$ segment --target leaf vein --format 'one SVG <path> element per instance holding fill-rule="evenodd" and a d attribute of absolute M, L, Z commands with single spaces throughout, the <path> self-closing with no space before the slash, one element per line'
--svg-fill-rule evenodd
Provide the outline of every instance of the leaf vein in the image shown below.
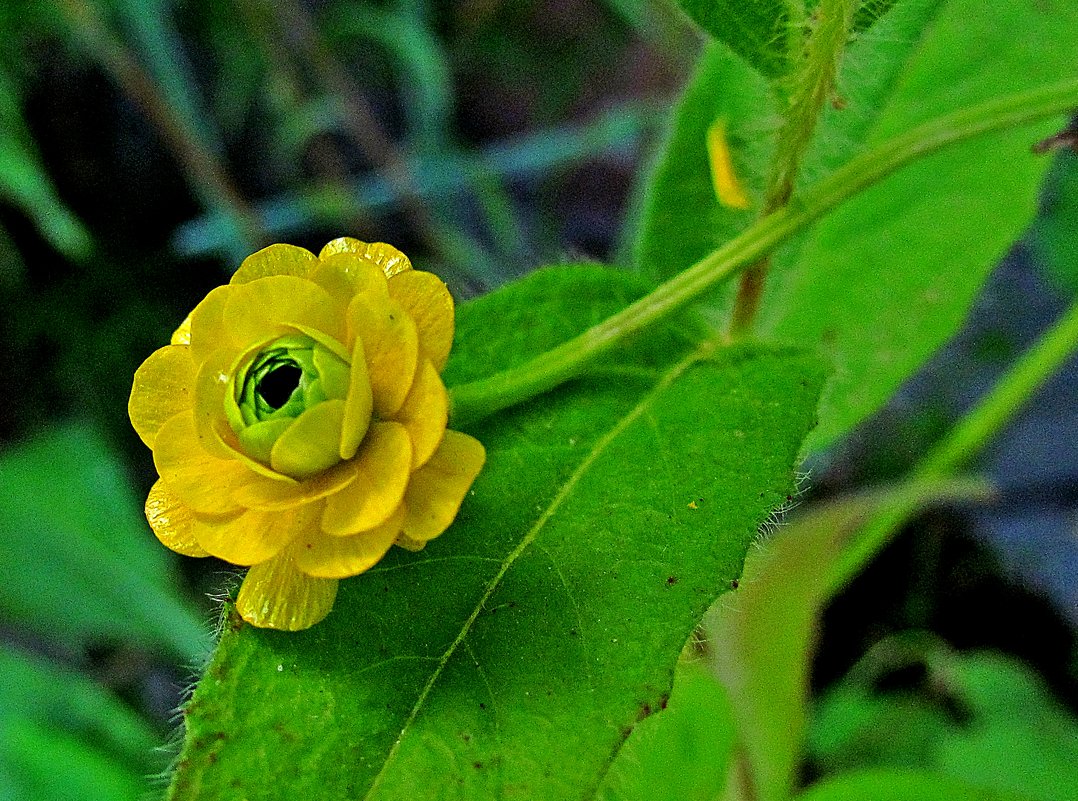
<path fill-rule="evenodd" d="M 650 408 L 655 399 L 695 363 L 711 355 L 717 343 L 713 340 L 704 344 L 664 372 L 651 390 L 610 428 L 593 446 L 518 544 L 502 562 L 502 566 L 491 580 L 458 634 L 439 659 L 429 679 L 421 691 L 399 734 L 364 797 L 365 801 L 372 799 L 400 750 L 400 746 L 418 717 L 435 685 L 459 647 L 464 644 L 477 619 L 509 570 L 533 543 L 603 452 L 634 422 Z"/>

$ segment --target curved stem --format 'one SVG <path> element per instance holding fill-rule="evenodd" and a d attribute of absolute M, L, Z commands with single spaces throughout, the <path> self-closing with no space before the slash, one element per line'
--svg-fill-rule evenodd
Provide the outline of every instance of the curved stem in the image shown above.
<path fill-rule="evenodd" d="M 912 472 L 911 481 L 918 484 L 942 480 L 952 475 L 977 455 L 1022 408 L 1032 396 L 1078 348 L 1078 303 L 1075 303 L 1055 325 L 1015 363 L 982 401 L 959 422 L 918 464 Z M 881 550 L 916 509 L 915 505 L 905 501 L 898 501 L 882 509 L 853 539 L 831 574 L 829 583 L 832 591 L 836 592 L 863 569 L 868 562 Z"/>
<path fill-rule="evenodd" d="M 1078 80 L 1073 80 L 997 99 L 941 117 L 894 138 L 857 157 L 782 208 L 766 216 L 720 248 L 615 315 L 524 364 L 471 383 L 456 386 L 451 390 L 452 416 L 455 425 L 464 426 L 547 391 L 578 375 L 584 366 L 625 339 L 686 306 L 868 186 L 876 183 L 909 163 L 956 142 L 1064 112 L 1078 104 Z"/>

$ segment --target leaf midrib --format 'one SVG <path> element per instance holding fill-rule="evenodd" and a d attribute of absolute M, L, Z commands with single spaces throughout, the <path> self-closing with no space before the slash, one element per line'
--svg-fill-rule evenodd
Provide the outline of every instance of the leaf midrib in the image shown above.
<path fill-rule="evenodd" d="M 421 712 L 427 699 L 459 647 L 464 644 L 475 622 L 513 564 L 526 552 L 602 453 L 634 422 L 650 407 L 653 401 L 694 364 L 710 356 L 719 344 L 715 339 L 702 343 L 690 354 L 659 375 L 655 385 L 598 440 L 551 500 L 519 543 L 504 559 L 499 570 L 492 578 L 456 637 L 439 659 L 404 723 L 397 737 L 363 799 L 371 801 L 400 749 L 402 743 Z"/>

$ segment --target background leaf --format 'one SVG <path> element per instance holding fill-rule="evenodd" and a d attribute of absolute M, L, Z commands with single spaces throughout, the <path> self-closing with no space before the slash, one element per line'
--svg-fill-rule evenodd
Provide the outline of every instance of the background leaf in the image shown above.
<path fill-rule="evenodd" d="M 929 770 L 958 781 L 1004 795 L 1039 801 L 1072 801 L 1078 797 L 1078 722 L 1052 696 L 1032 669 L 1011 657 L 987 652 L 958 654 L 928 636 L 912 635 L 879 642 L 841 684 L 822 698 L 809 742 L 816 766 L 829 774 L 881 766 Z M 908 677 L 916 674 L 921 667 L 921 679 L 911 682 Z"/>
<path fill-rule="evenodd" d="M 165 768 L 163 756 L 156 748 L 159 737 L 138 716 L 91 681 L 68 670 L 60 670 L 6 645 L 0 648 L 0 731 L 0 796 L 12 799 L 33 799 L 37 801 L 136 801 L 147 789 L 146 777 Z"/>
<path fill-rule="evenodd" d="M 748 3 L 731 0 L 678 0 L 679 4 L 689 17 L 707 33 L 733 50 L 750 65 L 768 78 L 779 78 L 787 74 L 796 62 L 797 49 L 800 44 L 800 25 L 805 14 L 802 0 L 760 0 Z"/>
<path fill-rule="evenodd" d="M 170 557 L 148 530 L 138 502 L 120 466 L 97 432 L 76 424 L 54 429 L 32 441 L 0 453 L 0 482 L 5 488 L 5 500 L 0 509 L 0 609 L 6 619 L 24 625 L 50 629 L 71 644 L 84 645 L 93 640 L 124 639 L 147 648 L 164 648 L 173 656 L 195 663 L 202 662 L 208 649 L 208 633 L 190 604 L 178 595 L 169 569 Z"/>
<path fill-rule="evenodd" d="M 0 63 L 0 197 L 16 205 L 31 218 L 44 237 L 58 250 L 71 258 L 80 259 L 87 256 L 92 244 L 89 234 L 83 225 L 59 198 L 52 181 L 43 164 L 25 120 L 14 82 Z"/>
<path fill-rule="evenodd" d="M 546 799 L 575 798 L 594 792 L 613 755 L 635 723 L 664 705 L 679 652 L 705 608 L 739 574 L 745 550 L 768 512 L 788 495 L 798 446 L 811 422 L 821 367 L 793 350 L 735 349 L 662 367 L 624 361 L 493 420 L 475 432 L 488 449 L 488 462 L 452 530 L 420 554 L 393 553 L 367 574 L 342 584 L 335 611 L 322 624 L 298 635 L 236 627 L 229 629 L 187 712 L 188 740 L 173 788 L 174 797 L 230 798 L 239 784 L 247 794 L 269 798 L 316 792 L 321 798 L 491 798 L 513 793 Z M 583 304 L 598 286 L 596 268 L 554 269 L 460 308 L 456 364 L 473 366 L 493 352 L 491 371 L 575 334 L 595 312 Z M 606 271 L 611 297 L 624 295 L 623 275 Z M 668 345 L 667 361 L 682 348 L 676 341 Z"/>
<path fill-rule="evenodd" d="M 841 776 L 819 784 L 796 797 L 798 801 L 1022 801 L 1022 796 L 1010 796 L 967 785 L 958 781 L 927 772 L 884 770 L 867 770 Z"/>
<path fill-rule="evenodd" d="M 750 551 L 737 592 L 720 601 L 709 614 L 706 627 L 717 669 L 731 699 L 733 714 L 757 796 L 765 801 L 788 798 L 796 786 L 807 719 L 808 691 L 816 627 L 833 585 L 830 574 L 841 556 L 846 541 L 868 517 L 881 507 L 897 503 L 916 508 L 954 495 L 982 491 L 980 483 L 958 482 L 934 485 L 906 485 L 833 501 L 798 517 L 762 547 Z"/>
<path fill-rule="evenodd" d="M 1073 233 L 1078 230 L 1078 153 L 1062 149 L 1055 158 L 1046 182 L 1041 209 L 1029 233 L 1028 243 L 1038 264 L 1046 271 L 1056 285 L 1072 295 L 1078 295 L 1078 244 Z"/>
<path fill-rule="evenodd" d="M 959 144 L 909 167 L 845 204 L 813 228 L 803 244 L 778 253 L 763 301 L 758 330 L 764 336 L 820 345 L 835 361 L 836 372 L 821 401 L 820 424 L 811 437 L 811 447 L 824 447 L 870 414 L 959 327 L 984 279 L 1033 217 L 1039 183 L 1049 162 L 1030 153 L 1030 147 L 1060 124 L 1056 120 Z M 1049 9 L 1032 0 L 985 6 L 972 0 L 949 0 L 932 19 L 880 111 L 867 129 L 866 146 L 878 143 L 932 117 L 1004 94 L 1055 82 L 1076 70 L 1066 44 L 1078 38 L 1078 6 L 1060 3 Z M 1022 29 L 1045 49 L 1034 54 L 1012 35 Z"/>

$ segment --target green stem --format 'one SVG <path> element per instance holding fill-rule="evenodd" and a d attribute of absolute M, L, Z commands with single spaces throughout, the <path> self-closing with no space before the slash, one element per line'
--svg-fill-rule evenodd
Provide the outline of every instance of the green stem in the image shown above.
<path fill-rule="evenodd" d="M 823 108 L 833 93 L 840 63 L 849 37 L 855 13 L 860 3 L 856 0 L 821 0 L 811 22 L 812 30 L 804 45 L 804 63 L 796 79 L 788 110 L 777 138 L 776 148 L 765 192 L 763 214 L 768 214 L 787 205 L 792 195 L 802 159 L 812 139 Z M 742 336 L 750 330 L 758 309 L 770 263 L 766 256 L 743 272 L 738 289 L 730 324 L 730 336 Z"/>
<path fill-rule="evenodd" d="M 686 306 L 868 186 L 873 185 L 909 163 L 947 146 L 979 135 L 1063 113 L 1078 104 L 1078 80 L 1073 80 L 997 99 L 941 117 L 894 138 L 857 157 L 799 196 L 795 202 L 768 215 L 720 248 L 610 318 L 524 364 L 471 383 L 455 386 L 451 391 L 453 422 L 461 427 L 547 391 L 579 375 L 584 366 L 629 337 Z"/>
<path fill-rule="evenodd" d="M 942 480 L 954 474 L 977 455 L 1022 408 L 1033 395 L 1078 348 L 1078 303 L 1075 303 L 1055 325 L 1017 361 L 982 401 L 957 424 L 920 462 L 912 472 L 911 481 L 919 484 Z M 863 569 L 874 556 L 888 543 L 900 527 L 917 508 L 907 500 L 900 500 L 883 508 L 852 540 L 834 569 L 830 579 L 831 592 L 836 592 Z"/>

